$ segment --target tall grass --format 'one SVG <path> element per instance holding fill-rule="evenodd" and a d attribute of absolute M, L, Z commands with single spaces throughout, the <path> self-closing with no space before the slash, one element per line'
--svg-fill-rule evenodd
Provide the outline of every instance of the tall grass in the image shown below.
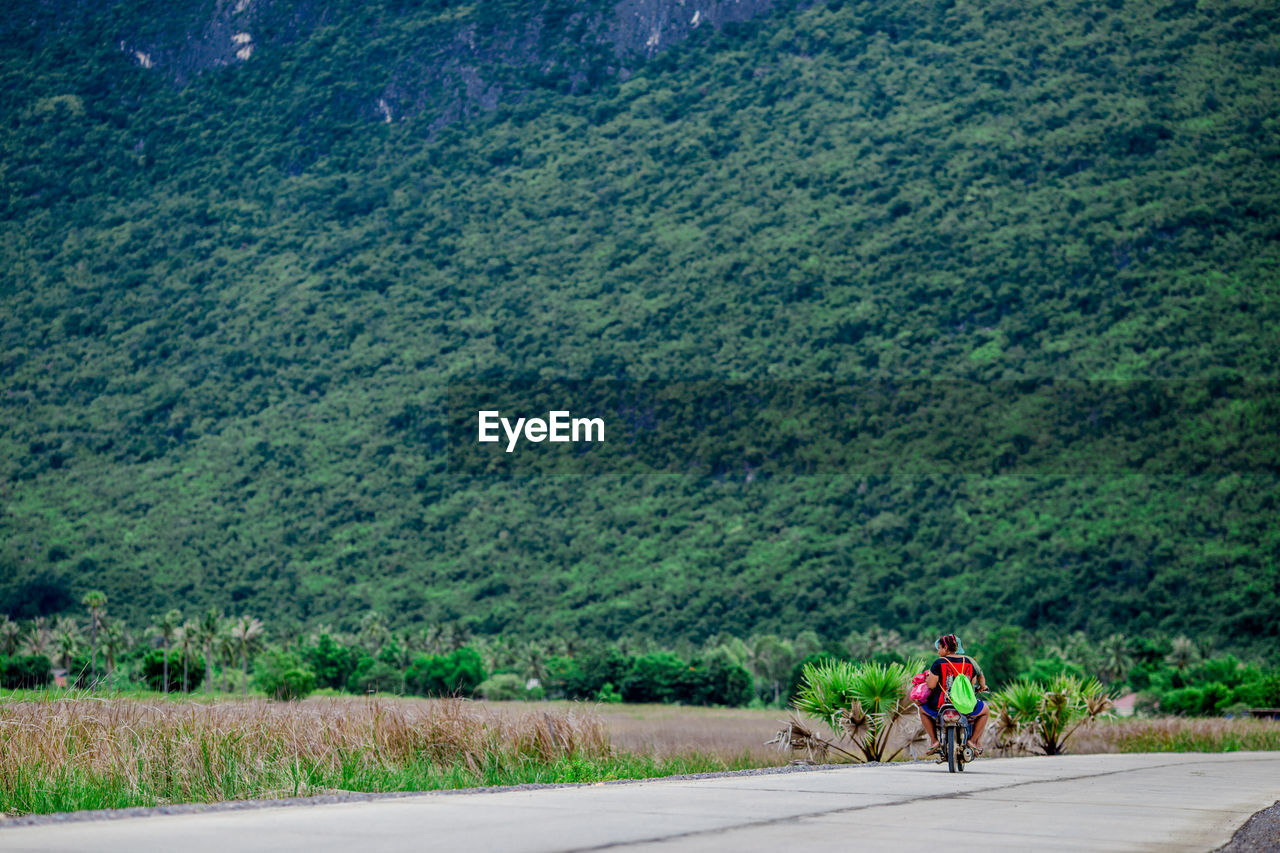
<path fill-rule="evenodd" d="M 690 754 L 659 758 L 622 752 L 613 748 L 601 718 L 587 711 L 501 713 L 459 700 L 321 699 L 298 703 L 272 703 L 261 700 L 207 703 L 110 699 L 66 698 L 0 704 L 0 811 L 17 814 L 253 798 L 272 798 L 347 791 L 384 792 L 527 783 L 578 782 L 730 769 L 746 763 Z"/>
<path fill-rule="evenodd" d="M 1116 745 L 1121 752 L 1222 752 L 1268 750 L 1280 750 L 1280 723 L 1266 720 L 1208 718 L 1195 719 L 1166 718 L 1155 720 L 1127 720 L 1108 726 L 1106 734 Z"/>

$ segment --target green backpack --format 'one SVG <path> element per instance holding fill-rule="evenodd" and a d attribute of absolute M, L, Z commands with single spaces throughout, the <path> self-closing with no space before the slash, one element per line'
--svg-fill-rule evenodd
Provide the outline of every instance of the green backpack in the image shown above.
<path fill-rule="evenodd" d="M 977 697 L 971 680 L 967 674 L 957 672 L 952 679 L 946 691 L 948 701 L 959 712 L 966 715 L 972 713 L 977 704 Z M 953 667 L 957 666 L 952 661 L 945 661 Z"/>

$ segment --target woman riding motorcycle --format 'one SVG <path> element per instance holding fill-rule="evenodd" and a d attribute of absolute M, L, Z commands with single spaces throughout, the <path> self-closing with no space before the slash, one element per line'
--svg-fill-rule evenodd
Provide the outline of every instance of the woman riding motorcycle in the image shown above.
<path fill-rule="evenodd" d="M 982 670 L 973 659 L 962 653 L 959 638 L 954 635 L 944 635 L 935 642 L 935 649 L 940 656 L 930 666 L 926 680 L 930 693 L 924 704 L 918 704 L 922 724 L 930 742 L 930 748 L 926 754 L 932 754 L 941 750 L 936 723 L 943 693 L 943 675 L 965 674 L 973 681 L 977 690 L 983 692 L 988 689 Z M 990 712 L 980 699 L 973 711 L 968 715 L 974 725 L 969 744 L 975 754 L 982 753 L 981 740 Z"/>

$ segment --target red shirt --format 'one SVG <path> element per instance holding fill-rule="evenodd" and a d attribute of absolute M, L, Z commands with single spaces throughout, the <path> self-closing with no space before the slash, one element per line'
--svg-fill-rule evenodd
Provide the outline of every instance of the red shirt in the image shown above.
<path fill-rule="evenodd" d="M 965 655 L 954 654 L 937 658 L 930 667 L 929 671 L 939 678 L 938 685 L 931 690 L 927 702 L 929 708 L 935 711 L 939 709 L 943 689 L 956 674 L 963 674 L 975 681 L 976 667 L 972 659 Z M 944 667 L 946 661 L 946 678 L 943 677 Z"/>

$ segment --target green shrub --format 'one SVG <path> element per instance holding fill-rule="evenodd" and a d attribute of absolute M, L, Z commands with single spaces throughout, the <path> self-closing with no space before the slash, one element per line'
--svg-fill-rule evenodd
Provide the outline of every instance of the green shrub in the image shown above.
<path fill-rule="evenodd" d="M 405 676 L 405 688 L 412 693 L 425 696 L 443 696 L 472 695 L 487 678 L 483 660 L 477 651 L 469 647 L 463 647 L 446 655 L 436 656 L 420 655 L 413 660 Z"/>
<path fill-rule="evenodd" d="M 41 655 L 27 655 L 10 657 L 0 656 L 0 687 L 7 689 L 32 689 L 42 687 L 52 682 L 52 665 L 50 659 Z"/>
<path fill-rule="evenodd" d="M 379 692 L 400 693 L 404 687 L 404 674 L 393 666 L 369 656 L 361 658 L 348 680 L 347 685 L 348 692 L 360 694 Z"/>
<path fill-rule="evenodd" d="M 360 658 L 358 650 L 341 645 L 326 633 L 318 638 L 315 645 L 305 649 L 304 654 L 308 667 L 315 675 L 317 685 L 321 687 L 341 689 L 345 687 Z"/>
<path fill-rule="evenodd" d="M 621 693 L 626 701 L 640 703 L 661 703 L 679 701 L 682 682 L 687 664 L 671 652 L 656 652 L 635 658 L 630 671 L 622 683 Z"/>
<path fill-rule="evenodd" d="M 1157 708 L 1163 713 L 1184 716 L 1201 715 L 1205 706 L 1205 698 L 1204 691 L 1198 687 L 1181 687 L 1163 693 L 1158 700 Z"/>
<path fill-rule="evenodd" d="M 494 701 L 505 701 L 518 700 L 526 698 L 525 680 L 513 673 L 500 673 L 491 676 L 476 687 L 475 692 L 484 699 Z"/>
<path fill-rule="evenodd" d="M 315 673 L 308 668 L 301 656 L 293 652 L 281 651 L 273 651 L 260 656 L 255 663 L 254 676 L 255 685 L 270 698 L 280 701 L 303 699 L 315 689 L 317 680 Z"/>
<path fill-rule="evenodd" d="M 560 656 L 549 658 L 547 662 L 548 686 L 554 695 L 558 694 L 571 699 L 592 699 L 598 695 L 605 684 L 618 685 L 624 683 L 631 669 L 633 661 L 614 647 L 601 648 L 597 647 L 575 657 Z"/>
<path fill-rule="evenodd" d="M 754 692 L 754 683 L 750 673 L 744 668 L 721 654 L 712 653 L 706 660 L 692 662 L 682 674 L 679 682 L 678 699 L 684 703 L 694 705 L 709 705 L 742 706 L 750 701 Z"/>
<path fill-rule="evenodd" d="M 1274 669 L 1259 675 L 1256 679 L 1240 685 L 1233 691 L 1233 700 L 1251 707 L 1280 707 L 1280 669 Z"/>

